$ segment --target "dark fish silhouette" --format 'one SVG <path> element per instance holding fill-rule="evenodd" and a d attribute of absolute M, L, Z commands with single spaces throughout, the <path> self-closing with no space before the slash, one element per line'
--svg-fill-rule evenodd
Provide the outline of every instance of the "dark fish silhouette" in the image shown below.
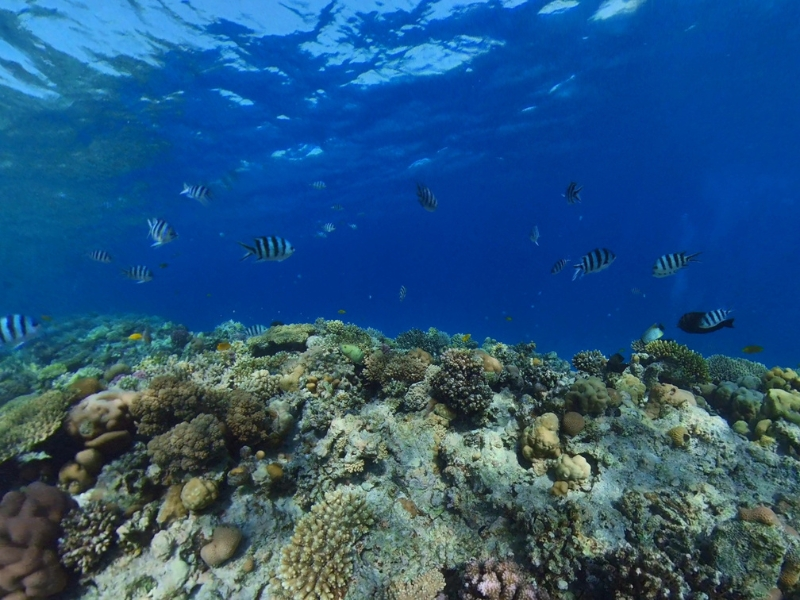
<path fill-rule="evenodd" d="M 730 311 L 719 309 L 714 311 L 704 312 L 690 312 L 683 315 L 678 322 L 678 327 L 682 330 L 688 333 L 709 333 L 714 332 L 726 327 L 733 328 L 734 318 L 727 318 Z"/>

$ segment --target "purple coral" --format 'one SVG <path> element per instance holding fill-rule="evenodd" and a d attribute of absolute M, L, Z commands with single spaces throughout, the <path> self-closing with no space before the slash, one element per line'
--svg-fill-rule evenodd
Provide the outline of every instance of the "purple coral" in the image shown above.
<path fill-rule="evenodd" d="M 473 559 L 466 565 L 462 585 L 463 589 L 459 591 L 459 600 L 549 600 L 548 596 L 544 591 L 539 591 L 531 584 L 522 568 L 516 563 L 512 561 L 499 561 L 495 559 L 480 561 Z"/>

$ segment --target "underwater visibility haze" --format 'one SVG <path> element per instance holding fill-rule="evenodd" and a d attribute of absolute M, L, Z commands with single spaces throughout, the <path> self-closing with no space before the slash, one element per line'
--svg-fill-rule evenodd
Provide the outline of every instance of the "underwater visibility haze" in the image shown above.
<path fill-rule="evenodd" d="M 187 597 L 338 598 L 493 598 L 493 571 L 520 580 L 516 598 L 762 598 L 775 591 L 796 598 L 800 550 L 791 535 L 800 418 L 798 253 L 800 134 L 800 5 L 790 0 L 423 0 L 143 1 L 6 0 L 0 4 L 0 313 L 0 403 L 0 492 L 39 480 L 76 496 L 85 513 L 70 512 L 67 494 L 52 505 L 64 536 L 48 589 L 0 575 L 1 598 L 26 589 L 30 597 L 131 597 Z M 635 488 L 656 490 L 686 476 L 679 503 L 698 509 L 709 464 L 698 462 L 680 477 L 670 457 L 691 452 L 707 458 L 772 453 L 774 472 L 758 461 L 756 492 L 730 474 L 713 518 L 669 512 L 686 556 L 700 556 L 700 531 L 713 550 L 694 576 L 666 547 L 640 548 L 619 530 L 594 536 L 591 550 L 568 541 L 552 552 L 575 559 L 555 566 L 544 558 L 550 526 L 523 515 L 525 506 L 571 506 L 571 519 L 596 525 L 605 518 L 580 512 L 582 493 L 638 522 L 644 497 L 618 496 L 629 475 L 608 456 L 633 453 L 644 472 Z M 355 554 L 342 559 L 337 576 L 304 597 L 303 536 L 314 536 L 314 519 L 342 525 Z M 757 586 L 731 573 L 724 517 L 755 540 L 752 523 L 774 526 L 774 560 Z M 117 489 L 99 474 L 101 463 L 151 482 L 92 522 L 93 489 Z M 379 559 L 401 517 L 379 513 L 376 492 L 403 501 L 400 515 L 418 529 L 392 559 Z M 74 532 L 93 528 L 118 531 L 102 564 L 86 560 Z M 119 575 L 130 564 L 146 573 L 148 557 L 173 569 L 142 584 Z M 269 525 L 242 516 L 254 488 Z M 176 499 L 192 477 L 212 500 Z M 630 576 L 637 566 L 669 565 L 647 583 Z M 414 447 L 403 414 L 425 423 Z M 208 440 L 206 447 L 174 451 L 180 437 Z M 665 452 L 637 443 L 657 431 Z M 635 412 L 653 426 L 616 425 Z M 791 489 L 779 503 L 776 482 L 788 476 Z M 16 501 L 52 494 L 29 486 Z M 30 414 L 52 414 L 51 427 L 30 421 Z M 233 555 L 236 567 L 207 577 Z M 263 551 L 251 541 L 259 535 L 273 544 Z M 233 550 L 223 558 L 209 556 L 227 543 Z"/>

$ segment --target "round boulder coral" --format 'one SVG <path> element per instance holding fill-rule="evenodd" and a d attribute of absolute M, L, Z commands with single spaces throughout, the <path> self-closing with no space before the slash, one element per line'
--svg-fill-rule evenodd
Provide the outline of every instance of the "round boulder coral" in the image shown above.
<path fill-rule="evenodd" d="M 599 415 L 603 413 L 608 406 L 617 406 L 620 400 L 616 394 L 612 396 L 601 379 L 594 377 L 590 377 L 576 381 L 565 395 L 565 403 L 568 408 L 583 415 Z"/>
<path fill-rule="evenodd" d="M 191 422 L 178 424 L 169 431 L 154 438 L 147 444 L 147 451 L 154 463 L 163 468 L 169 477 L 185 473 L 199 472 L 216 462 L 226 459 L 228 455 L 225 444 L 225 428 L 222 422 L 213 415 L 201 414 L 194 418 Z"/>

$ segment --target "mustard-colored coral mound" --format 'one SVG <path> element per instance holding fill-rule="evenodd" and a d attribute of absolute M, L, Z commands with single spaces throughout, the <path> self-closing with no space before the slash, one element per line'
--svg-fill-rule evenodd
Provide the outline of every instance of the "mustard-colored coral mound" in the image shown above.
<path fill-rule="evenodd" d="M 708 365 L 704 358 L 698 353 L 691 350 L 686 346 L 670 340 L 657 340 L 646 344 L 645 351 L 658 360 L 663 361 L 670 367 L 666 374 L 673 383 L 688 386 L 693 384 L 706 383 L 710 381 L 710 377 Z"/>
<path fill-rule="evenodd" d="M 353 569 L 352 546 L 367 530 L 372 521 L 363 495 L 354 488 L 340 488 L 326 494 L 325 499 L 312 507 L 311 511 L 300 519 L 295 526 L 294 534 L 288 544 L 282 551 L 281 562 L 276 579 L 272 581 L 271 597 L 283 600 L 337 600 L 345 597 Z"/>
<path fill-rule="evenodd" d="M 762 380 L 766 389 L 780 389 L 788 391 L 791 390 L 800 390 L 800 377 L 797 372 L 790 368 L 784 369 L 778 367 L 774 367 L 763 375 Z"/>
<path fill-rule="evenodd" d="M 60 427 L 67 413 L 70 402 L 70 397 L 57 391 L 50 391 L 38 396 L 21 396 L 12 400 L 0 407 L 0 463 L 32 449 L 35 445 L 44 441 L 56 432 Z"/>

